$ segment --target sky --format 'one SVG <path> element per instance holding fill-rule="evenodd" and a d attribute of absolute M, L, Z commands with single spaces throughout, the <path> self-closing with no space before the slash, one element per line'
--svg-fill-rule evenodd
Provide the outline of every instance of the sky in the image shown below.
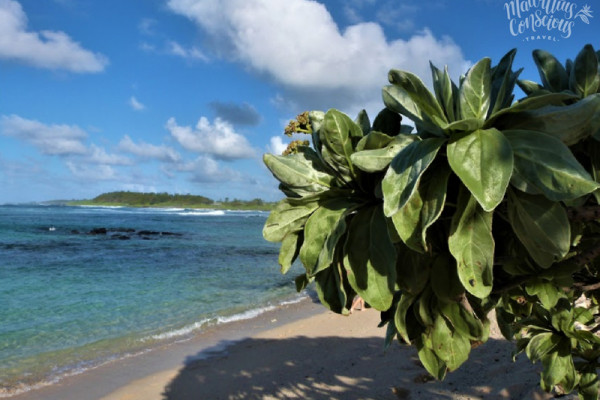
<path fill-rule="evenodd" d="M 216 200 L 260 198 L 271 202 L 282 198 L 277 182 L 261 162 L 263 153 L 280 153 L 290 139 L 281 134 L 289 121 L 302 111 L 338 109 L 353 117 L 364 108 L 372 120 L 383 107 L 380 94 L 390 68 L 412 71 L 431 87 L 429 61 L 441 68 L 446 65 L 455 80 L 482 57 L 491 57 L 493 66 L 512 47 L 518 50 L 513 68 L 524 68 L 521 78 L 540 81 L 530 53 L 537 48 L 551 52 L 560 60 L 572 59 L 587 42 L 600 50 L 600 4 L 595 0 L 576 2 L 557 0 L 318 0 L 0 0 L 0 204 L 67 199 L 88 199 L 109 191 L 161 192 L 202 195 Z"/>

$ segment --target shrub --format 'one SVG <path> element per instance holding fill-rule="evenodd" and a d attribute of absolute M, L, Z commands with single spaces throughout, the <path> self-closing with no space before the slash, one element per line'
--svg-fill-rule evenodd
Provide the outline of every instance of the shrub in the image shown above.
<path fill-rule="evenodd" d="M 589 44 L 565 67 L 550 54 L 539 50 L 534 53 L 542 84 L 517 80 L 521 71 L 511 69 L 516 50 L 509 51 L 493 68 L 489 57 L 479 61 L 455 84 L 447 72 L 432 65 L 433 93 L 411 72 L 390 70 L 389 85 L 383 88 L 384 108 L 372 123 L 363 110 L 354 121 L 338 110 L 304 112 L 285 131 L 310 133 L 313 146 L 297 140 L 283 156 L 265 154 L 264 160 L 286 196 L 270 214 L 262 232 L 268 241 L 282 242 L 278 261 L 284 274 L 298 257 L 306 272 L 295 279 L 299 291 L 314 281 L 320 301 L 332 311 L 347 315 L 354 296 L 359 295 L 372 307 L 381 312 L 381 326 L 387 325 L 386 346 L 395 340 L 415 346 L 424 368 L 439 380 L 465 362 L 474 343 L 485 342 L 489 335 L 489 312 L 494 309 L 504 337 L 516 341 L 517 352 L 525 352 L 532 362 L 542 362 L 541 384 L 544 390 L 568 393 L 576 389 L 584 400 L 598 398 L 599 321 L 600 267 L 600 87 L 599 56 Z M 514 85 L 518 84 L 528 96 L 514 103 Z M 403 118 L 411 119 L 415 128 L 401 123 Z"/>

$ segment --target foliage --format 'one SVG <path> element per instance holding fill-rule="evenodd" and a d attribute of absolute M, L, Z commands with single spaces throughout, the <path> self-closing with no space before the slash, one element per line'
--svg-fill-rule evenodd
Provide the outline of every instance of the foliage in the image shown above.
<path fill-rule="evenodd" d="M 286 155 L 265 154 L 264 160 L 287 197 L 276 205 L 262 230 L 266 240 L 282 242 L 279 260 L 284 274 L 298 258 L 306 271 L 295 279 L 299 291 L 313 281 L 321 302 L 334 312 L 348 314 L 353 297 L 357 294 L 381 313 L 381 326 L 387 326 L 386 345 L 396 339 L 415 346 L 423 366 L 439 380 L 465 362 L 473 345 L 488 340 L 490 310 L 495 310 L 502 333 L 533 361 L 542 363 L 541 386 L 561 393 L 577 390 L 582 399 L 597 399 L 600 344 L 598 316 L 600 256 L 600 77 L 597 54 L 590 44 L 563 67 L 550 53 L 534 51 L 542 84 L 518 80 L 519 72 L 511 69 L 516 50 L 509 51 L 495 67 L 487 57 L 475 64 L 456 84 L 446 71 L 432 65 L 433 93 L 412 72 L 394 70 L 389 72 L 390 85 L 383 88 L 384 108 L 371 123 L 364 110 L 354 121 L 336 109 L 301 114 L 286 130 L 310 133 L 313 147 L 297 145 Z M 528 96 L 514 103 L 514 89 L 517 82 Z M 402 116 L 410 119 L 416 128 L 401 124 Z"/>
<path fill-rule="evenodd" d="M 173 194 L 163 193 L 149 193 L 122 191 L 103 193 L 92 200 L 101 203 L 124 203 L 132 205 L 148 205 L 163 204 L 171 202 L 175 202 L 183 204 L 192 204 L 196 203 L 205 204 L 212 204 L 214 201 L 203 196 Z"/>
<path fill-rule="evenodd" d="M 272 210 L 273 204 L 257 198 L 252 200 L 227 199 L 224 201 L 217 202 L 204 196 L 187 194 L 149 193 L 122 191 L 116 191 L 102 194 L 91 200 L 75 201 L 69 202 L 66 204 L 75 205 L 104 205 L 138 207 L 174 207 L 197 208 L 227 209 Z"/>

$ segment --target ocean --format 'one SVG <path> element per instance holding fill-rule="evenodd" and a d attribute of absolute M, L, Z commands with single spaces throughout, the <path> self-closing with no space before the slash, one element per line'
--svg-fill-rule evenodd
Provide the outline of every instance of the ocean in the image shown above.
<path fill-rule="evenodd" d="M 269 213 L 256 211 L 229 211 L 111 207 L 25 206 L 0 206 L 0 398 L 57 382 L 63 378 L 118 359 L 134 356 L 166 343 L 188 339 L 215 325 L 254 317 L 281 304 L 298 301 L 306 295 L 296 293 L 293 278 L 297 274 L 281 275 L 277 264 L 278 244 L 269 243 L 262 238 L 262 227 Z"/>

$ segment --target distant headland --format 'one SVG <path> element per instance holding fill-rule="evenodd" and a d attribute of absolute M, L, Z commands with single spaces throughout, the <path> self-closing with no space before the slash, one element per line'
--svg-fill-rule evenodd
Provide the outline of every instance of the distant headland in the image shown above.
<path fill-rule="evenodd" d="M 260 210 L 269 211 L 274 207 L 275 203 L 271 202 L 267 202 L 260 199 L 246 200 L 235 199 L 231 200 L 227 198 L 225 200 L 215 201 L 204 196 L 187 194 L 149 193 L 122 191 L 117 191 L 102 194 L 90 200 L 76 200 L 66 202 L 66 205 L 75 206 L 114 206 L 137 207 L 146 207 L 167 208 L 171 207 L 182 208 L 226 209 L 235 210 Z"/>

